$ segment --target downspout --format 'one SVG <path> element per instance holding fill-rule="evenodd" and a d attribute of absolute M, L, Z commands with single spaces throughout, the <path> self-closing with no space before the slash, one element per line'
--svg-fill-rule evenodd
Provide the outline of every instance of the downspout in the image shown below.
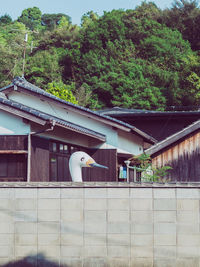
<path fill-rule="evenodd" d="M 30 182 L 31 178 L 31 137 L 32 135 L 36 135 L 42 133 L 50 131 L 53 131 L 54 129 L 54 127 L 56 123 L 53 119 L 53 121 L 50 121 L 50 128 L 48 128 L 44 130 L 36 132 L 30 132 L 28 135 L 28 151 L 27 166 L 27 182 Z"/>

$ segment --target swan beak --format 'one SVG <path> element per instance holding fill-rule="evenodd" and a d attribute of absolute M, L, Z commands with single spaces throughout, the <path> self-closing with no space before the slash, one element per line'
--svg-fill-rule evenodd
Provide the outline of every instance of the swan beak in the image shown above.
<path fill-rule="evenodd" d="M 103 165 L 101 165 L 95 162 L 94 160 L 90 159 L 86 162 L 86 165 L 89 167 L 96 167 L 108 169 L 108 167 Z"/>

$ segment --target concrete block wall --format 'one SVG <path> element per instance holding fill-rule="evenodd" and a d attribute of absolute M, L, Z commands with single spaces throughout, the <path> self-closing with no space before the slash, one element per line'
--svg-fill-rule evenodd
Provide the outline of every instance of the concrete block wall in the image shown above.
<path fill-rule="evenodd" d="M 33 263 L 33 266 L 50 266 L 50 263 L 54 263 L 58 266 L 75 267 L 143 267 L 163 267 L 168 266 L 195 267 L 200 266 L 200 187 L 185 187 L 175 186 L 170 188 L 166 186 L 144 186 L 136 187 L 132 184 L 126 186 L 122 184 L 60 184 L 4 184 L 0 185 L 0 265 L 4 267 L 7 263 L 16 262 L 25 259 Z"/>

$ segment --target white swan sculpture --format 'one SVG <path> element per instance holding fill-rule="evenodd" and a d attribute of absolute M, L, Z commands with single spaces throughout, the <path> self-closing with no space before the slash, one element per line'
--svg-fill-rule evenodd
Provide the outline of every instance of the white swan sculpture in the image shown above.
<path fill-rule="evenodd" d="M 76 152 L 75 152 L 70 156 L 69 163 L 69 168 L 73 183 L 74 182 L 82 182 L 82 167 L 97 167 L 104 168 L 108 169 L 108 167 L 101 165 L 95 162 L 87 153 L 80 151 Z"/>

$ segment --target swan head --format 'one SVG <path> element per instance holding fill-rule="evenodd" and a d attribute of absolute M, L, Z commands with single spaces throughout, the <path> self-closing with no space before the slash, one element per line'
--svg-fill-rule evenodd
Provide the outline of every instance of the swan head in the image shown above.
<path fill-rule="evenodd" d="M 77 151 L 79 152 L 75 152 L 71 155 L 70 159 L 70 163 L 71 167 L 97 167 L 104 168 L 108 169 L 108 167 L 101 165 L 95 162 L 93 158 L 86 153 L 81 151 Z"/>

